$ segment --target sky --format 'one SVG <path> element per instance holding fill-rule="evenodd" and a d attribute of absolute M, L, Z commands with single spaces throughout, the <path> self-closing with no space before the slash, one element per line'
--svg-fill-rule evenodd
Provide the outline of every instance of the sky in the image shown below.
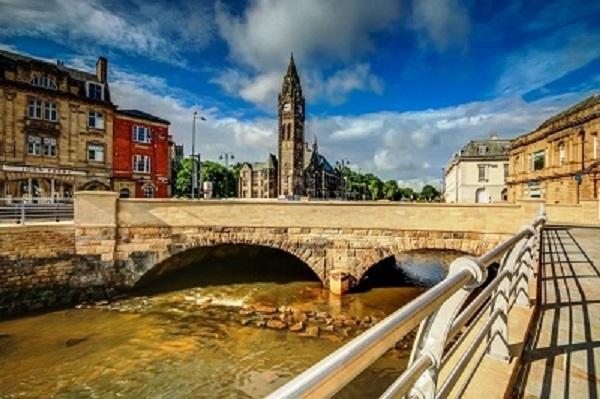
<path fill-rule="evenodd" d="M 374 173 L 384 180 L 395 179 L 402 185 L 420 189 L 425 184 L 440 185 L 444 168 L 454 153 L 471 140 L 486 139 L 495 131 L 503 139 L 511 139 L 532 131 L 552 115 L 600 91 L 600 2 L 587 0 L 287 0 L 0 0 L 0 48 L 54 61 L 61 60 L 68 66 L 94 72 L 98 56 L 107 56 L 112 101 L 122 109 L 138 109 L 171 121 L 170 134 L 190 152 L 194 110 L 207 120 L 196 120 L 196 147 L 204 159 L 218 161 L 220 154 L 232 152 L 236 161 L 265 161 L 269 153 L 277 153 L 277 97 L 292 51 L 306 100 L 305 140 L 311 144 L 316 135 L 321 153 L 333 163 L 344 159 L 357 171 Z"/>

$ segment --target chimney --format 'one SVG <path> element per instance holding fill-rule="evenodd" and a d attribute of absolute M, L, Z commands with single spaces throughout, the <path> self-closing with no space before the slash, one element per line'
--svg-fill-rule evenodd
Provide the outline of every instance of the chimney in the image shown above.
<path fill-rule="evenodd" d="M 496 132 L 492 132 L 491 135 L 491 140 L 496 141 L 494 140 L 498 140 L 498 134 Z"/>
<path fill-rule="evenodd" d="M 96 74 L 98 79 L 100 83 L 106 83 L 107 81 L 107 59 L 104 57 L 99 57 L 97 62 L 96 65 Z"/>

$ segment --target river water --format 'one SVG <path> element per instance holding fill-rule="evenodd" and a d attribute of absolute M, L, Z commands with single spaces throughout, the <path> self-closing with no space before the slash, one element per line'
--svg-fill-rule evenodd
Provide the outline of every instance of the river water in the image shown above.
<path fill-rule="evenodd" d="M 296 259 L 281 252 L 267 249 L 244 250 L 225 256 L 217 256 L 160 278 L 137 290 L 131 295 L 110 303 L 103 302 L 0 322 L 0 398 L 260 398 L 271 392 L 375 323 L 410 301 L 444 276 L 446 263 L 456 254 L 424 253 L 402 257 L 398 263 L 389 260 L 372 268 L 359 291 L 340 298 L 326 291 L 310 269 Z M 340 398 L 360 398 L 377 397 L 405 368 L 411 342 L 408 337 L 379 360 L 336 396 Z M 289 329 L 294 324 L 299 331 L 294 332 Z"/>

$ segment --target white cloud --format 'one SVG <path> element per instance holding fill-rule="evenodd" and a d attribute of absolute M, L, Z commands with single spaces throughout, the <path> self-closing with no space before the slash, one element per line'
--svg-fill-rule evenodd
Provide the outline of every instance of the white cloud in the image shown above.
<path fill-rule="evenodd" d="M 179 54 L 183 48 L 199 48 L 210 42 L 214 25 L 210 24 L 210 14 L 206 14 L 206 6 L 181 3 L 171 7 L 162 7 L 139 1 L 133 4 L 123 5 L 119 3 L 111 4 L 98 0 L 63 1 L 59 0 L 3 0 L 0 16 L 0 37 L 22 36 L 50 38 L 60 43 L 74 47 L 85 48 L 103 46 L 179 65 L 186 64 Z"/>
<path fill-rule="evenodd" d="M 462 46 L 466 43 L 470 30 L 470 20 L 467 7 L 458 0 L 412 0 L 412 24 L 415 30 L 434 43 L 437 48 L 444 49 L 452 45 L 457 45 Z"/>
<path fill-rule="evenodd" d="M 227 93 L 236 95 L 265 109 L 273 107 L 272 100 L 281 88 L 282 79 L 292 51 L 295 57 L 307 99 L 311 101 L 324 101 L 334 104 L 342 104 L 353 91 L 383 92 L 383 81 L 373 74 L 368 63 L 358 61 L 365 55 L 376 50 L 372 35 L 376 33 L 395 29 L 400 16 L 399 2 L 384 0 L 365 2 L 361 0 L 308 0 L 300 2 L 265 0 L 254 0 L 241 15 L 232 15 L 222 2 L 218 2 L 216 8 L 216 21 L 221 35 L 229 45 L 229 59 L 240 68 L 219 71 L 213 81 L 221 86 Z"/>
<path fill-rule="evenodd" d="M 538 89 L 584 66 L 590 62 L 600 57 L 600 35 L 580 32 L 578 27 L 573 28 L 569 27 L 542 38 L 528 47 L 517 51 L 511 54 L 502 61 L 504 72 L 500 77 L 496 85 L 496 93 L 503 96 L 527 93 L 532 90 Z"/>

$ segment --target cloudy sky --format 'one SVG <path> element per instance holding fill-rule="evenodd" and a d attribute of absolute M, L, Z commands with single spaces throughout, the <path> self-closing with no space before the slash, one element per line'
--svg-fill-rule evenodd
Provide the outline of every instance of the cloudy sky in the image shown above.
<path fill-rule="evenodd" d="M 221 152 L 233 152 L 237 160 L 263 161 L 269 152 L 276 152 L 276 99 L 292 51 L 299 71 L 307 103 L 307 142 L 318 136 L 320 150 L 331 162 L 347 158 L 355 168 L 420 187 L 424 182 L 438 184 L 448 158 L 469 140 L 487 138 L 493 130 L 503 138 L 513 138 L 537 128 L 546 118 L 600 90 L 600 2 L 587 0 L 243 0 L 237 1 L 211 0 L 0 0 L 0 48 L 51 60 L 60 59 L 72 67 L 92 70 L 99 55 L 108 57 L 112 100 L 122 109 L 136 108 L 171 121 L 171 134 L 190 151 L 193 111 L 197 111 L 208 120 L 197 122 L 197 145 L 204 159 L 217 160 Z"/>

